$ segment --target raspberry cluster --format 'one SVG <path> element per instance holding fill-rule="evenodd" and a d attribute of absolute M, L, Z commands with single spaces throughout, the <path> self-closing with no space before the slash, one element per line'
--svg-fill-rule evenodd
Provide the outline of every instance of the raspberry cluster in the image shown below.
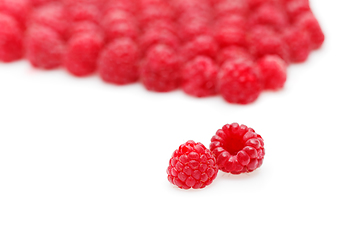
<path fill-rule="evenodd" d="M 244 125 L 239 125 L 237 122 L 232 124 L 227 124 L 217 131 L 215 135 L 211 138 L 210 150 L 205 148 L 203 144 L 192 141 L 188 141 L 175 150 L 169 162 L 167 173 L 169 182 L 182 189 L 196 189 L 203 188 L 211 184 L 216 177 L 219 169 L 224 172 L 233 174 L 250 173 L 262 165 L 265 153 L 264 146 L 264 142 L 261 136 L 252 129 Z"/>
<path fill-rule="evenodd" d="M 149 91 L 166 92 L 180 88 L 186 93 L 195 97 L 205 97 L 219 94 L 227 101 L 231 103 L 247 104 L 255 101 L 263 90 L 280 90 L 286 82 L 286 71 L 289 64 L 304 62 L 312 51 L 320 48 L 324 41 L 324 34 L 310 7 L 309 0 L 125 0 L 0 0 L 0 62 L 12 62 L 25 57 L 35 68 L 48 69 L 63 67 L 71 74 L 78 77 L 86 76 L 98 72 L 103 81 L 112 84 L 122 85 L 140 81 Z"/>

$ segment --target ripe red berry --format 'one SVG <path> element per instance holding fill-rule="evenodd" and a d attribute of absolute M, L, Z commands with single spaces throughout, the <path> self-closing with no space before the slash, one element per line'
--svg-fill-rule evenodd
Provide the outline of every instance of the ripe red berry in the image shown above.
<path fill-rule="evenodd" d="M 65 66 L 68 71 L 74 75 L 79 77 L 88 75 L 94 73 L 96 69 L 97 61 L 98 56 L 102 48 L 102 43 L 103 45 L 102 38 L 95 32 L 86 32 L 88 33 L 83 33 L 75 35 L 69 42 L 66 50 L 65 57 Z"/>
<path fill-rule="evenodd" d="M 202 55 L 202 56 L 206 56 L 213 59 L 217 56 L 218 47 L 216 42 L 211 36 L 203 35 L 195 38 L 191 41 L 184 45 L 181 52 L 182 58 L 182 60 L 186 62 L 187 61 L 191 60 L 197 56 Z"/>
<path fill-rule="evenodd" d="M 44 5 L 38 8 L 34 9 L 34 10 L 31 15 L 31 19 L 30 20 L 29 25 L 42 25 L 50 28 L 57 32 L 61 37 L 66 37 L 67 30 L 67 26 L 68 22 L 67 21 L 66 16 L 63 5 L 55 3 L 51 3 L 51 4 Z"/>
<path fill-rule="evenodd" d="M 324 34 L 317 20 L 314 15 L 310 12 L 308 13 L 300 16 L 296 24 L 304 31 L 308 34 L 309 34 L 312 49 L 317 49 L 321 47 L 325 39 L 325 38 Z"/>
<path fill-rule="evenodd" d="M 171 91 L 175 89 L 180 85 L 179 60 L 176 52 L 167 46 L 165 45 L 156 45 L 148 51 L 141 68 L 141 80 L 144 85 L 147 89 L 151 91 L 162 92 L 166 92 Z"/>
<path fill-rule="evenodd" d="M 198 97 L 204 97 L 214 95 L 216 94 L 216 89 L 217 73 L 218 69 L 214 62 L 209 58 L 204 56 L 200 56 L 186 64 L 182 71 L 182 88 L 184 92 L 190 95 Z"/>
<path fill-rule="evenodd" d="M 279 57 L 275 55 L 269 55 L 264 57 L 257 62 L 257 68 L 259 76 L 259 79 L 265 89 L 273 90 L 277 90 L 281 89 L 284 85 L 286 81 L 287 75 L 287 66 L 285 62 Z"/>
<path fill-rule="evenodd" d="M 248 29 L 249 28 L 251 28 L 257 25 L 265 25 L 274 28 L 275 30 L 279 30 L 279 31 L 287 27 L 288 23 L 287 15 L 285 13 L 281 8 L 276 5 L 270 4 L 263 4 L 263 5 L 256 9 L 256 11 L 250 16 Z"/>
<path fill-rule="evenodd" d="M 311 11 L 309 3 L 309 0 L 289 0 L 291 1 L 286 1 L 285 6 L 286 11 L 288 16 L 292 22 L 296 21 L 296 20 L 300 15 L 305 14 Z"/>
<path fill-rule="evenodd" d="M 111 42 L 116 39 L 123 38 L 129 38 L 135 41 L 137 40 L 139 33 L 137 27 L 128 23 L 129 22 L 117 22 L 108 27 L 106 32 L 105 33 L 106 38 L 106 42 Z"/>
<path fill-rule="evenodd" d="M 216 177 L 218 172 L 218 168 L 215 162 L 215 158 L 207 148 L 203 144 L 192 141 L 187 141 L 186 143 L 181 145 L 178 149 L 175 150 L 169 162 L 169 165 L 167 169 L 168 178 L 169 182 L 173 184 L 182 189 L 191 189 L 189 188 L 198 189 L 204 188 L 211 184 Z"/>
<path fill-rule="evenodd" d="M 239 26 L 234 26 L 228 25 L 230 26 L 217 27 L 214 34 L 216 39 L 218 43 L 221 47 L 225 47 L 233 45 L 243 46 L 247 46 L 247 35 L 245 27 Z"/>
<path fill-rule="evenodd" d="M 236 45 L 232 45 L 224 48 L 220 50 L 217 57 L 217 61 L 220 66 L 226 62 L 227 61 L 228 61 L 241 58 L 241 59 L 246 60 L 253 60 L 253 58 L 246 48 L 237 46 Z"/>
<path fill-rule="evenodd" d="M 37 68 L 48 69 L 53 69 L 58 67 L 62 65 L 63 61 L 64 51 L 64 43 L 56 31 L 44 26 L 37 26 L 35 25 L 29 30 L 27 39 L 26 44 L 27 57 L 30 62 L 33 66 Z"/>
<path fill-rule="evenodd" d="M 98 8 L 94 5 L 90 4 L 79 3 L 77 4 L 73 4 L 69 9 L 68 7 L 68 12 L 67 12 L 69 20 L 73 22 L 84 21 L 89 21 L 93 22 L 98 23 L 100 19 L 100 12 Z"/>
<path fill-rule="evenodd" d="M 20 29 L 24 29 L 26 24 L 26 20 L 30 11 L 30 5 L 28 0 L 0 0 L 0 11 L 2 14 L 6 14 L 11 16 L 16 20 L 19 25 Z"/>
<path fill-rule="evenodd" d="M 23 40 L 22 42 L 23 35 L 15 19 L 10 16 L 5 15 L 0 13 L 0 61 L 7 62 L 11 62 L 22 58 L 23 54 Z"/>
<path fill-rule="evenodd" d="M 253 129 L 246 126 L 234 123 L 232 124 L 227 124 L 217 131 L 211 140 L 210 149 L 215 156 L 218 167 L 222 171 L 234 174 L 239 174 L 253 171 L 262 165 L 265 153 L 264 148 L 264 142 L 261 136 L 254 131 Z"/>
<path fill-rule="evenodd" d="M 102 36 L 102 32 L 100 27 L 95 23 L 90 21 L 82 21 L 78 22 L 75 22 L 73 23 L 69 26 L 67 34 L 66 39 L 69 39 L 73 37 L 78 34 L 81 34 L 91 32 L 98 32 L 96 33 L 100 35 L 98 36 Z"/>
<path fill-rule="evenodd" d="M 254 68 L 251 62 L 240 59 L 236 59 L 227 62 L 223 65 L 220 71 L 218 79 L 219 91 L 223 98 L 227 101 L 231 103 L 247 104 L 253 102 L 257 99 L 261 92 L 261 85 L 259 81 L 257 76 L 254 71 Z"/>
<path fill-rule="evenodd" d="M 303 31 L 297 26 L 284 30 L 284 36 L 283 38 L 288 50 L 289 56 L 289 60 L 292 62 L 296 63 L 305 62 L 307 59 L 310 53 L 311 49 L 311 44 L 309 34 L 304 31 Z"/>
<path fill-rule="evenodd" d="M 106 46 L 100 56 L 99 61 L 99 72 L 101 77 L 104 81 L 109 83 L 121 85 L 130 83 L 134 82 L 138 80 L 138 66 L 139 56 L 138 49 L 136 45 L 131 39 L 124 38 L 122 39 L 114 40 L 113 42 Z"/>
<path fill-rule="evenodd" d="M 147 31 L 140 37 L 139 42 L 139 46 L 142 52 L 145 53 L 153 46 L 161 44 L 163 45 L 167 45 L 169 47 L 173 49 L 176 49 L 180 46 L 179 41 L 176 35 L 175 35 L 171 32 L 164 29 L 160 31 L 156 29 L 150 29 Z"/>
<path fill-rule="evenodd" d="M 210 28 L 208 22 L 201 19 L 194 19 L 190 21 L 183 21 L 180 25 L 180 33 L 179 38 L 180 36 L 181 40 L 185 42 L 190 41 L 196 37 L 202 35 L 210 35 Z"/>

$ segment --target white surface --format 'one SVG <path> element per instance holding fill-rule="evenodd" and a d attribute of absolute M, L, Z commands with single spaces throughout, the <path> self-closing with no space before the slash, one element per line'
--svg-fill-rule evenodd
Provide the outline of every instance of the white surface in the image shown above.
<path fill-rule="evenodd" d="M 360 174 L 359 133 L 360 76 L 359 71 L 359 1 L 343 1 L 313 0 L 313 8 L 326 34 L 326 42 L 322 49 L 312 54 L 308 62 L 290 68 L 286 88 L 280 93 L 264 93 L 256 103 L 248 106 L 229 105 L 219 97 L 199 100 L 189 97 L 179 91 L 166 94 L 149 93 L 139 84 L 123 87 L 116 87 L 102 83 L 96 76 L 84 79 L 74 78 L 62 70 L 48 72 L 33 70 L 26 61 L 0 66 L 0 240 L 8 240 L 153 239 L 360 239 L 359 226 L 360 222 L 359 193 Z M 253 128 L 264 137 L 266 152 L 263 167 L 250 175 L 232 176 L 220 172 L 212 185 L 200 191 L 182 191 L 168 183 L 165 171 L 172 153 L 182 142 L 192 139 L 208 145 L 214 132 L 223 125 L 232 122 L 244 123 Z"/>

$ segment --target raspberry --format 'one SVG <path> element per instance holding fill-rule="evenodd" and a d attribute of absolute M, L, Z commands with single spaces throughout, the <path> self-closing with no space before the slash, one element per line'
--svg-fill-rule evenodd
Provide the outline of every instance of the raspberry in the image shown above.
<path fill-rule="evenodd" d="M 299 16 L 308 12 L 310 12 L 310 9 L 309 0 L 292 0 L 285 3 L 285 7 L 287 12 L 287 14 L 292 21 L 295 21 Z"/>
<path fill-rule="evenodd" d="M 52 2 L 56 2 L 58 0 L 30 0 L 30 1 L 34 7 L 38 7 Z"/>
<path fill-rule="evenodd" d="M 237 59 L 226 62 L 223 66 L 220 71 L 219 76 L 219 89 L 220 93 L 225 100 L 231 103 L 247 104 L 252 102 L 257 99 L 261 92 L 261 85 L 255 73 L 252 65 L 249 61 L 245 61 L 242 59 Z"/>
<path fill-rule="evenodd" d="M 89 21 L 82 21 L 78 22 L 72 23 L 68 30 L 67 37 L 67 39 L 69 39 L 74 36 L 78 34 L 86 33 L 91 32 L 98 32 L 96 33 L 100 36 L 102 36 L 102 34 L 101 30 L 98 25 L 93 22 Z"/>
<path fill-rule="evenodd" d="M 60 4 L 52 3 L 54 4 L 50 4 L 42 6 L 34 10 L 31 16 L 30 26 L 31 25 L 41 25 L 46 26 L 56 31 L 61 37 L 65 37 L 66 35 L 67 27 L 67 23 L 63 6 Z"/>
<path fill-rule="evenodd" d="M 257 68 L 259 75 L 260 82 L 263 83 L 264 89 L 275 90 L 281 89 L 284 85 L 287 77 L 286 68 L 287 68 L 286 64 L 282 59 L 275 55 L 269 55 L 264 57 L 257 62 Z"/>
<path fill-rule="evenodd" d="M 186 64 L 182 71 L 182 88 L 187 94 L 192 95 L 198 97 L 204 97 L 214 95 L 216 94 L 216 89 L 215 89 L 217 77 L 217 67 L 211 59 L 207 57 L 199 56 L 192 61 Z"/>
<path fill-rule="evenodd" d="M 181 34 L 180 33 L 181 40 L 186 41 L 190 41 L 196 37 L 200 35 L 210 35 L 210 29 L 208 24 L 207 21 L 196 19 L 194 19 L 188 22 L 184 22 L 181 26 L 180 30 Z"/>
<path fill-rule="evenodd" d="M 264 4 L 255 11 L 251 16 L 249 22 L 249 28 L 250 28 L 257 25 L 266 25 L 272 27 L 277 30 L 281 30 L 285 28 L 288 24 L 288 22 L 286 14 L 278 7 L 274 5 L 270 4 Z"/>
<path fill-rule="evenodd" d="M 217 44 L 213 38 L 209 36 L 203 35 L 197 37 L 193 40 L 187 43 L 182 49 L 181 54 L 183 59 L 181 60 L 186 61 L 191 60 L 195 57 L 199 55 L 201 55 L 209 57 L 214 59 L 216 56 L 218 48 Z"/>
<path fill-rule="evenodd" d="M 310 53 L 311 49 L 311 44 L 310 39 L 308 34 L 297 27 L 294 27 L 289 29 L 285 30 L 283 40 L 284 38 L 284 41 L 288 47 L 289 56 L 289 60 L 296 63 L 305 62 L 307 59 Z"/>
<path fill-rule="evenodd" d="M 264 148 L 264 142 L 261 136 L 254 131 L 253 129 L 246 126 L 234 123 L 232 124 L 227 124 L 217 131 L 211 140 L 210 149 L 215 156 L 218 167 L 222 171 L 234 174 L 239 174 L 253 171 L 262 165 L 265 153 Z"/>
<path fill-rule="evenodd" d="M 115 40 L 110 44 L 105 47 L 99 59 L 99 71 L 100 75 L 105 82 L 121 85 L 131 83 L 137 81 L 138 77 L 138 59 L 139 55 L 137 46 L 131 39 L 123 39 Z"/>
<path fill-rule="evenodd" d="M 18 23 L 22 30 L 23 29 L 25 28 L 26 19 L 30 11 L 30 5 L 28 0 L 0 0 L 0 12 L 12 16 Z"/>
<path fill-rule="evenodd" d="M 139 20 L 141 25 L 144 26 L 145 26 L 152 21 L 157 20 L 162 20 L 169 21 L 171 22 L 174 17 L 174 12 L 169 6 L 165 5 L 153 5 L 155 6 L 150 6 L 144 9 L 143 10 Z"/>
<path fill-rule="evenodd" d="M 22 58 L 23 54 L 23 40 L 22 42 L 23 35 L 15 19 L 10 16 L 5 15 L 0 13 L 0 61 L 7 62 L 11 62 Z"/>
<path fill-rule="evenodd" d="M 256 26 L 258 27 L 253 28 L 250 35 L 250 51 L 256 58 L 260 58 L 266 55 L 274 54 L 280 56 L 284 61 L 288 62 L 288 52 L 282 38 L 268 27 L 260 26 Z"/>
<path fill-rule="evenodd" d="M 240 59 L 247 60 L 253 60 L 251 55 L 246 48 L 235 46 L 237 45 L 233 45 L 222 49 L 218 54 L 217 61 L 220 66 L 226 62 L 227 61 L 242 58 Z"/>
<path fill-rule="evenodd" d="M 176 35 L 175 36 L 172 32 L 165 30 L 159 31 L 156 29 L 150 29 L 143 35 L 142 35 L 139 41 L 139 45 L 142 52 L 147 52 L 149 48 L 150 48 L 155 45 L 161 44 L 166 45 L 171 48 L 176 49 L 180 46 L 179 41 Z"/>
<path fill-rule="evenodd" d="M 219 3 L 215 5 L 215 10 L 217 14 L 217 17 L 219 17 L 234 14 L 242 15 L 246 15 L 248 11 L 248 7 L 247 6 L 243 0 L 224 0 Z"/>
<path fill-rule="evenodd" d="M 147 55 L 144 60 L 141 70 L 141 80 L 145 87 L 149 90 L 159 92 L 167 92 L 176 89 L 180 85 L 179 66 L 179 61 L 176 52 L 171 49 L 165 45 L 156 45 L 148 51 Z"/>
<path fill-rule="evenodd" d="M 310 38 L 311 44 L 312 49 L 317 49 L 321 47 L 325 39 L 324 33 L 323 32 L 317 20 L 314 15 L 310 12 L 309 13 L 302 15 L 301 16 L 298 20 L 297 25 L 304 31 L 309 34 Z"/>
<path fill-rule="evenodd" d="M 228 25 L 230 26 L 225 26 L 217 29 L 215 32 L 215 37 L 218 43 L 221 47 L 224 47 L 232 45 L 246 46 L 247 44 L 246 32 L 245 28 L 236 26 L 234 26 Z"/>
<path fill-rule="evenodd" d="M 129 13 L 118 9 L 113 9 L 106 14 L 101 21 L 102 26 L 105 30 L 106 32 L 106 28 L 109 26 L 111 26 L 116 23 L 121 23 L 125 22 L 130 24 L 133 25 L 135 24 L 135 20 L 133 16 Z"/>
<path fill-rule="evenodd" d="M 62 65 L 63 60 L 64 50 L 64 44 L 58 33 L 51 29 L 47 27 L 43 26 L 33 26 L 29 31 L 27 40 L 26 45 L 27 49 L 27 57 L 32 65 L 35 67 L 45 69 L 53 69 L 58 67 Z"/>
<path fill-rule="evenodd" d="M 76 35 L 69 41 L 65 55 L 65 66 L 69 72 L 76 76 L 85 76 L 93 73 L 96 69 L 97 59 L 102 47 L 102 40 L 100 36 L 95 32 L 89 32 Z"/>
<path fill-rule="evenodd" d="M 68 11 L 69 17 L 69 19 L 74 22 L 81 21 L 91 21 L 97 23 L 100 19 L 100 13 L 97 7 L 95 6 L 90 4 L 86 4 L 78 3 L 79 4 L 74 4 L 73 6 L 69 8 L 69 13 Z"/>
<path fill-rule="evenodd" d="M 169 182 L 177 186 L 182 189 L 191 189 L 189 188 L 198 189 L 204 188 L 211 184 L 216 177 L 218 172 L 218 168 L 215 162 L 215 158 L 211 153 L 203 144 L 192 141 L 188 141 L 184 144 L 180 145 L 180 147 L 175 150 L 169 162 L 169 165 L 167 169 L 168 178 Z"/>
<path fill-rule="evenodd" d="M 108 27 L 106 34 L 105 32 L 106 38 L 106 42 L 110 42 L 116 39 L 121 38 L 130 38 L 135 41 L 138 37 L 139 33 L 138 34 L 138 29 L 132 25 L 126 22 L 117 22 L 119 23 L 115 23 Z"/>

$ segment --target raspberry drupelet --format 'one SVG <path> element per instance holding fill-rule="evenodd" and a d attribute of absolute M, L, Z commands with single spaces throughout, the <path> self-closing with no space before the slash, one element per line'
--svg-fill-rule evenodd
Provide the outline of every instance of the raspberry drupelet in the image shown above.
<path fill-rule="evenodd" d="M 216 65 L 210 58 L 203 56 L 199 56 L 186 64 L 182 71 L 182 88 L 184 92 L 190 95 L 197 97 L 204 97 L 214 95 L 216 94 L 216 89 L 217 73 L 218 69 Z"/>
<path fill-rule="evenodd" d="M 213 155 L 203 144 L 192 141 L 187 141 L 186 143 L 181 145 L 177 150 L 175 150 L 169 162 L 169 165 L 167 169 L 168 178 L 169 182 L 173 184 L 182 189 L 191 189 L 189 188 L 198 189 L 203 188 L 211 184 L 216 177 L 218 172 L 218 168 L 215 162 L 216 161 Z"/>
<path fill-rule="evenodd" d="M 215 156 L 217 165 L 218 165 L 219 169 L 225 172 L 236 174 L 251 172 L 258 168 L 262 165 L 265 153 L 264 148 L 264 142 L 261 136 L 252 129 L 244 125 L 239 125 L 237 122 L 232 124 L 227 124 L 217 131 L 211 140 L 210 149 Z"/>
<path fill-rule="evenodd" d="M 254 69 L 252 62 L 241 59 L 235 59 L 226 62 L 221 68 L 218 78 L 218 83 L 219 91 L 223 98 L 228 102 L 232 103 L 247 104 L 253 102 L 257 99 L 261 92 L 262 88 Z"/>

